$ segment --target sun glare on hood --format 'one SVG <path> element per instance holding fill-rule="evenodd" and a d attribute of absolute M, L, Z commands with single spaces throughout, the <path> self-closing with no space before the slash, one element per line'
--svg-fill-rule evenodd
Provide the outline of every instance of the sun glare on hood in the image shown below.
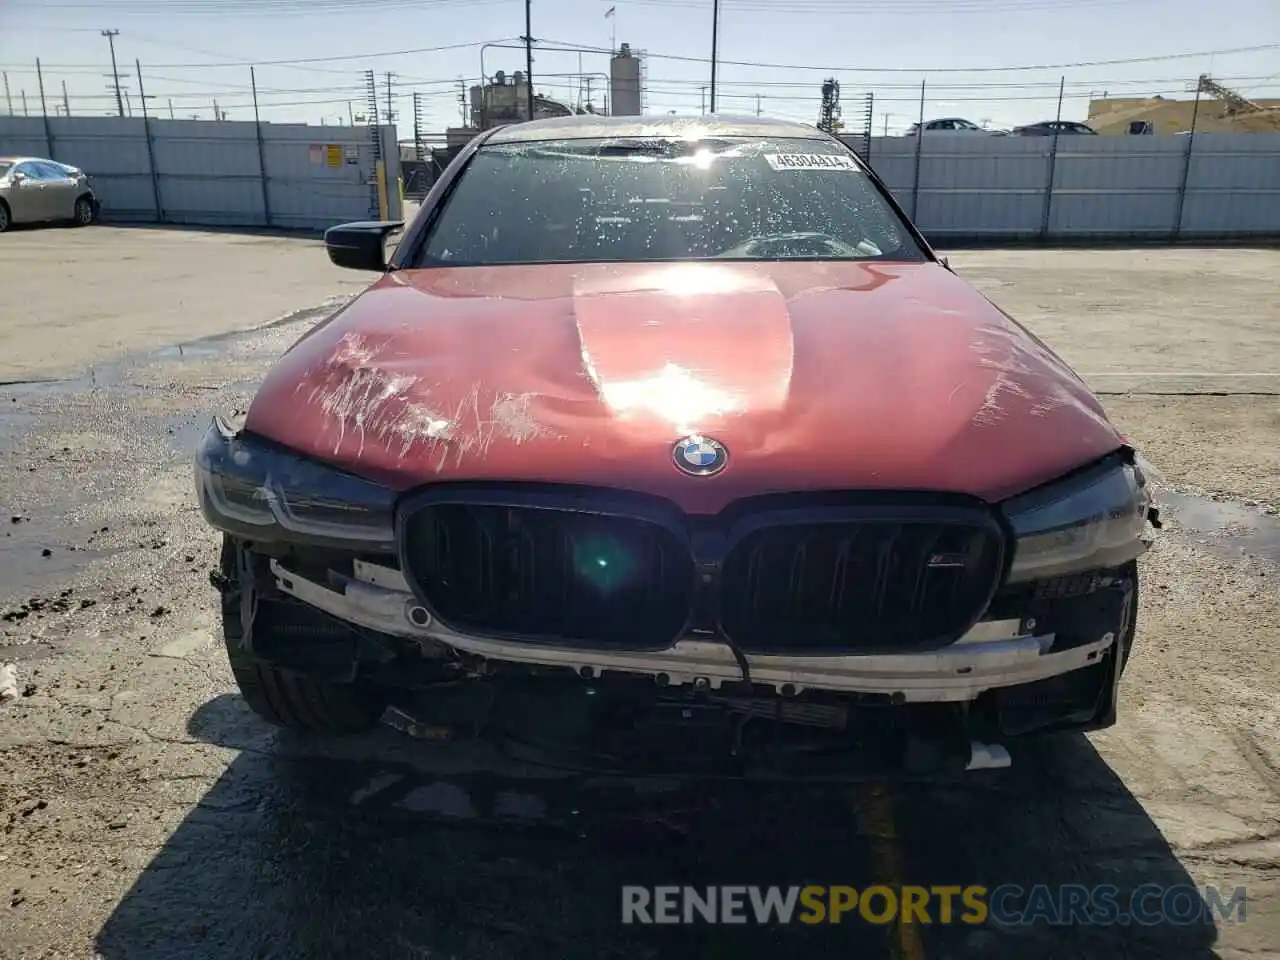
<path fill-rule="evenodd" d="M 669 363 L 652 376 L 636 380 L 605 382 L 598 385 L 605 403 L 621 417 L 648 414 L 670 423 L 678 434 L 694 433 L 707 418 L 724 416 L 742 409 L 742 399 L 727 391 L 717 388 L 696 376 L 692 371 L 673 363 Z"/>

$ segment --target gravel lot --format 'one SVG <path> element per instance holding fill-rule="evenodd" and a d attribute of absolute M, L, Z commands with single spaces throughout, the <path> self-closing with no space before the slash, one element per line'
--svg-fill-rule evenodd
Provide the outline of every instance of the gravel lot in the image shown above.
<path fill-rule="evenodd" d="M 327 298 L 360 288 L 361 276 L 331 269 L 316 243 L 273 238 L 105 228 L 13 232 L 0 239 L 0 383 L 0 399 L 0 663 L 14 663 L 19 694 L 0 708 L 0 958 L 21 958 L 600 957 L 837 955 L 843 957 L 1280 957 L 1280 379 L 1280 252 L 1253 250 L 962 251 L 952 258 L 957 269 L 1056 348 L 1101 391 L 1109 411 L 1167 477 L 1173 520 L 1144 565 L 1141 629 L 1114 730 L 1022 755 L 1001 788 L 975 778 L 966 789 L 878 785 L 789 791 L 580 782 L 525 768 L 468 746 L 427 746 L 392 730 L 322 749 L 266 728 L 237 698 L 213 622 L 215 540 L 201 523 L 190 498 L 189 451 L 212 411 L 243 409 L 262 370 L 319 315 Z M 637 930 L 617 924 L 621 883 L 871 883 L 1013 883 L 1212 884 L 1249 888 L 1246 922 L 1117 928 L 991 927 Z"/>

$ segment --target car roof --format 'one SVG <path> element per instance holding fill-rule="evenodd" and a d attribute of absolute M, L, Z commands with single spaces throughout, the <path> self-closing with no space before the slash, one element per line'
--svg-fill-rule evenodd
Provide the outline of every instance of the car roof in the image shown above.
<path fill-rule="evenodd" d="M 499 127 L 488 139 L 488 143 L 510 143 L 568 139 L 588 139 L 604 137 L 781 137 L 821 140 L 831 139 L 815 127 L 797 122 L 749 116 L 715 114 L 711 115 L 629 117 L 586 115 L 538 120 Z"/>

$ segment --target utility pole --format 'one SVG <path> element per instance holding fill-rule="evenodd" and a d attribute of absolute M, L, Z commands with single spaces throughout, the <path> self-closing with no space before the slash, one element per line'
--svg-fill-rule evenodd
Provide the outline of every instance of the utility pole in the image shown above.
<path fill-rule="evenodd" d="M 354 126 L 355 122 L 353 108 L 351 100 L 347 101 L 348 113 L 348 118 L 350 126 Z"/>
<path fill-rule="evenodd" d="M 61 83 L 63 103 L 66 117 L 71 115 L 69 100 L 65 79 Z"/>
<path fill-rule="evenodd" d="M 38 82 L 38 86 L 41 104 L 41 115 L 47 117 L 48 113 L 45 91 L 43 80 L 43 74 L 40 59 L 36 57 L 36 65 Z"/>
<path fill-rule="evenodd" d="M 762 114 L 761 95 L 757 94 L 756 97 L 756 115 L 759 116 Z"/>
<path fill-rule="evenodd" d="M 700 111 L 704 116 L 706 112 L 706 98 L 707 88 L 705 85 L 700 88 Z"/>
<path fill-rule="evenodd" d="M 886 112 L 883 116 L 883 136 L 888 137 L 888 127 L 890 114 Z"/>
<path fill-rule="evenodd" d="M 716 94 L 717 74 L 718 40 L 719 0 L 713 0 L 713 20 L 711 54 L 710 101 L 710 109 L 713 115 L 716 111 Z"/>
<path fill-rule="evenodd" d="M 532 69 L 533 61 L 532 45 L 533 41 L 531 23 L 531 6 L 532 0 L 525 0 L 526 33 L 524 37 L 526 52 L 526 74 L 528 106 L 528 120 L 534 120 L 534 104 L 533 73 Z"/>
<path fill-rule="evenodd" d="M 8 114 L 13 116 L 13 102 L 10 90 L 7 71 L 3 73 L 3 80 Z"/>
<path fill-rule="evenodd" d="M 392 91 L 392 83 L 394 75 L 391 71 L 386 72 L 386 101 L 387 105 L 386 114 L 387 122 L 390 123 L 395 120 L 395 114 L 392 108 L 393 104 Z"/>
<path fill-rule="evenodd" d="M 168 107 L 170 119 L 173 120 L 175 117 L 174 112 L 174 108 L 171 97 L 168 101 Z"/>
<path fill-rule="evenodd" d="M 29 113 L 25 89 L 21 89 L 21 98 L 23 109 L 23 116 L 29 116 Z"/>
<path fill-rule="evenodd" d="M 107 38 L 109 42 L 111 53 L 113 82 L 116 98 L 119 117 L 125 117 L 125 110 L 120 85 L 118 69 L 114 47 L 114 38 L 120 34 L 118 29 L 101 30 L 101 35 Z"/>

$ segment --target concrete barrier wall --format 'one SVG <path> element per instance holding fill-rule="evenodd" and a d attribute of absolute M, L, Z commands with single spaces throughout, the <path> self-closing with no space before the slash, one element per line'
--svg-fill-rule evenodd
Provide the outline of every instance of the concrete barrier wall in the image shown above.
<path fill-rule="evenodd" d="M 1201 133 L 1193 136 L 1073 137 L 1054 138 L 966 136 L 873 137 L 869 151 L 870 162 L 928 237 L 938 239 L 1225 239 L 1280 238 L 1280 134 Z M 56 118 L 0 117 L 0 153 L 46 156 L 81 167 L 93 176 L 108 220 L 319 230 L 340 221 L 378 217 L 374 136 L 371 128 L 235 122 L 85 117 Z M 400 156 L 393 125 L 376 131 L 387 168 L 388 214 L 399 217 Z"/>
<path fill-rule="evenodd" d="M 394 127 L 354 127 L 102 117 L 39 118 L 0 116 L 0 155 L 32 155 L 50 158 L 79 167 L 88 173 L 103 204 L 104 221 L 319 230 L 343 221 L 378 218 L 380 209 L 375 167 L 379 151 L 385 163 L 389 216 L 399 217 L 399 156 Z"/>
<path fill-rule="evenodd" d="M 1202 133 L 1193 135 L 1109 137 L 1067 136 L 1053 138 L 968 135 L 872 138 L 869 161 L 922 231 L 931 238 L 1016 239 L 1162 238 L 1201 239 L 1280 238 L 1280 133 Z"/>

